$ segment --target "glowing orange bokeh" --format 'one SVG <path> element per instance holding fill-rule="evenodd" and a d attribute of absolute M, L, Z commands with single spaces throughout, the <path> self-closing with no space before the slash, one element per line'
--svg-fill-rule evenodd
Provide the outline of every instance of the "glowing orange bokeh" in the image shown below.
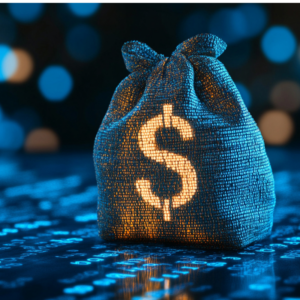
<path fill-rule="evenodd" d="M 12 74 L 8 80 L 8 82 L 15 83 L 21 83 L 25 81 L 29 78 L 32 73 L 33 69 L 33 61 L 29 53 L 24 50 L 20 49 L 13 49 L 14 54 L 16 55 L 17 59 L 18 62 L 16 71 Z"/>
<path fill-rule="evenodd" d="M 294 131 L 294 126 L 292 118 L 286 113 L 282 111 L 278 110 L 272 110 L 266 112 L 262 115 L 258 121 L 258 125 L 261 131 L 263 137 L 266 144 L 275 145 L 283 145 L 287 143 L 291 138 Z"/>
<path fill-rule="evenodd" d="M 272 90 L 271 93 L 270 98 L 271 96 L 271 101 L 276 108 L 281 109 L 285 111 L 292 112 L 297 111 L 300 107 L 300 87 L 298 83 L 291 81 L 282 81 L 275 85 Z"/>
<path fill-rule="evenodd" d="M 57 135 L 53 130 L 45 128 L 41 128 L 33 130 L 29 133 L 26 139 L 24 147 L 26 152 L 54 152 L 58 150 L 59 148 L 59 139 Z"/>

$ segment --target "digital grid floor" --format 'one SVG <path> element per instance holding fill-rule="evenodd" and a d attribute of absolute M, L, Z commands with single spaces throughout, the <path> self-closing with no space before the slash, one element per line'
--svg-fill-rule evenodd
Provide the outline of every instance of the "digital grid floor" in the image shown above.
<path fill-rule="evenodd" d="M 0 158 L 0 220 L 1 224 L 0 239 L 0 298 L 6 300 L 19 299 L 76 300 L 132 299 L 136 300 L 171 299 L 181 300 L 198 299 L 210 300 L 241 299 L 300 299 L 300 172 L 296 169 L 297 157 L 283 151 L 285 159 L 278 159 L 278 153 L 269 153 L 271 162 L 273 161 L 277 200 L 272 234 L 269 238 L 239 251 L 210 251 L 192 247 L 177 247 L 173 245 L 108 243 L 98 237 L 96 220 L 97 190 L 91 153 L 82 152 L 47 155 L 8 156 Z"/>

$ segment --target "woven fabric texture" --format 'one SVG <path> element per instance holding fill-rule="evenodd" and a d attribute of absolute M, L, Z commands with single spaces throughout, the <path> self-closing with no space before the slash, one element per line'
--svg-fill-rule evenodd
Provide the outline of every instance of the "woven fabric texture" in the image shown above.
<path fill-rule="evenodd" d="M 111 241 L 116 240 L 164 242 L 195 244 L 205 248 L 226 249 L 239 249 L 270 234 L 272 228 L 275 196 L 273 175 L 260 131 L 247 109 L 233 81 L 222 63 L 216 58 L 226 50 L 226 43 L 212 34 L 200 34 L 180 44 L 169 58 L 160 55 L 145 44 L 133 40 L 123 45 L 122 52 L 126 68 L 132 73 L 123 80 L 115 90 L 112 100 L 95 139 L 94 150 L 94 161 L 99 195 L 98 202 L 98 224 L 100 237 Z"/>

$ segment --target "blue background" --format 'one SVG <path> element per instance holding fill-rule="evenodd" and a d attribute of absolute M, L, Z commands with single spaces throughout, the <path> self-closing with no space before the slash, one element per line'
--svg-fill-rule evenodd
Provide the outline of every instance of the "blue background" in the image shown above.
<path fill-rule="evenodd" d="M 0 125 L 3 120 L 6 130 L 0 132 L 0 150 L 22 151 L 29 133 L 38 128 L 48 128 L 56 134 L 60 141 L 60 148 L 81 147 L 91 149 L 97 131 L 116 87 L 128 74 L 122 59 L 121 48 L 126 41 L 137 40 L 146 43 L 156 51 L 167 56 L 184 40 L 197 34 L 208 32 L 218 35 L 228 44 L 228 48 L 220 58 L 236 83 L 251 114 L 257 122 L 267 112 L 274 109 L 283 111 L 294 127 L 293 134 L 279 145 L 298 145 L 300 130 L 299 126 L 300 88 L 296 96 L 296 107 L 291 111 L 284 108 L 286 99 L 282 95 L 277 104 L 271 101 L 272 89 L 281 82 L 294 82 L 298 87 L 300 78 L 299 30 L 298 21 L 300 4 L 37 4 L 12 4 L 0 4 Z M 15 61 L 13 56 L 8 58 L 9 54 L 14 53 L 14 49 L 22 49 L 32 58 L 33 68 L 29 76 L 21 82 L 13 82 L 9 79 L 13 71 Z M 17 138 L 8 145 L 7 137 L 15 134 Z"/>

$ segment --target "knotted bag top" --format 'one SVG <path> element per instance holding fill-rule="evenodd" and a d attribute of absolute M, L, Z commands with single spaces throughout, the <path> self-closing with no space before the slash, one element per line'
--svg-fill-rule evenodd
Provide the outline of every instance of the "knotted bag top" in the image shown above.
<path fill-rule="evenodd" d="M 141 75 L 142 81 L 149 79 L 145 85 L 149 87 L 154 86 L 163 86 L 168 90 L 169 98 L 171 94 L 175 97 L 176 93 L 182 93 L 183 89 L 190 89 L 186 81 L 183 85 L 182 79 L 193 81 L 195 92 L 201 103 L 203 103 L 213 114 L 218 115 L 231 124 L 236 124 L 240 122 L 241 112 L 241 107 L 245 106 L 238 91 L 222 63 L 217 59 L 225 50 L 227 46 L 223 40 L 213 34 L 203 33 L 190 38 L 178 45 L 170 57 L 159 54 L 144 43 L 137 41 L 130 41 L 124 44 L 121 50 L 125 65 L 130 74 L 129 78 L 136 78 Z M 163 68 L 167 68 L 169 73 L 173 71 L 174 76 L 169 76 L 169 79 L 164 76 Z M 178 80 L 177 85 L 172 82 Z M 148 92 L 146 87 L 145 92 Z M 134 108 L 131 105 L 130 109 Z"/>
<path fill-rule="evenodd" d="M 160 61 L 166 58 L 164 55 L 158 53 L 152 49 L 147 45 L 138 41 L 129 41 L 123 45 L 122 50 L 121 48 L 123 58 L 127 69 L 130 72 L 140 71 L 154 68 Z M 178 45 L 172 55 L 180 53 L 184 55 L 188 58 L 195 56 L 201 55 L 208 56 L 216 58 L 220 56 L 225 50 L 227 46 L 225 42 L 216 36 L 211 34 L 199 34 L 185 41 Z"/>

